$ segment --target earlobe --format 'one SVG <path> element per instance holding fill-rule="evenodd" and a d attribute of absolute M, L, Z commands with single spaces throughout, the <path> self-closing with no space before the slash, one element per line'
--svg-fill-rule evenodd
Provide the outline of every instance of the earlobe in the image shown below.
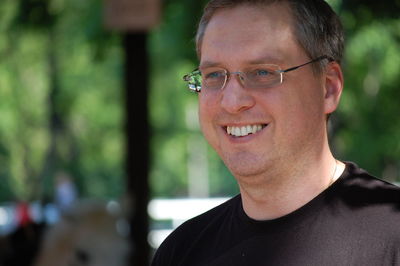
<path fill-rule="evenodd" d="M 336 62 L 331 62 L 326 66 L 325 81 L 325 114 L 329 114 L 335 111 L 339 103 L 341 95 L 343 88 L 344 81 L 343 80 L 343 74 L 340 65 Z"/>

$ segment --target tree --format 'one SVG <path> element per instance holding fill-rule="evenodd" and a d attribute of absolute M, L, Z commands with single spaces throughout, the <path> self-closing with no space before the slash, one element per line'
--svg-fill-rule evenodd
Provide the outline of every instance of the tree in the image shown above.
<path fill-rule="evenodd" d="M 119 197 L 123 191 L 123 119 L 122 112 L 123 108 L 120 82 L 122 74 L 122 59 L 119 37 L 104 31 L 102 25 L 101 3 L 97 1 L 67 1 L 27 0 L 15 1 L 7 0 L 0 3 L 2 26 L 0 30 L 2 34 L 0 53 L 4 63 L 0 67 L 0 73 L 3 81 L 1 92 L 0 146 L 2 150 L 3 166 L 1 174 L 9 185 L 3 185 L 8 193 L 1 193 L 3 200 L 11 200 L 14 194 L 19 199 L 34 200 L 52 196 L 52 180 L 58 171 L 65 171 L 72 175 L 78 184 L 82 196 L 113 197 Z"/>

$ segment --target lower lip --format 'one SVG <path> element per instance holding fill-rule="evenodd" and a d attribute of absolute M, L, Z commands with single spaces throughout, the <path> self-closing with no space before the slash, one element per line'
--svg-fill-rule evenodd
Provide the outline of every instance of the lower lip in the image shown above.
<path fill-rule="evenodd" d="M 268 126 L 269 125 L 265 125 L 260 131 L 258 131 L 255 133 L 250 134 L 246 136 L 238 137 L 231 135 L 230 135 L 226 132 L 226 128 L 223 128 L 223 129 L 231 142 L 238 143 L 242 143 L 250 141 L 254 138 L 258 136 L 263 133 Z"/>

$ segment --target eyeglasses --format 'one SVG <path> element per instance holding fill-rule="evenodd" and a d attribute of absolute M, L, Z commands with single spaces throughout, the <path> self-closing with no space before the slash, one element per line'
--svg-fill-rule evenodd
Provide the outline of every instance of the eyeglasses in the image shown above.
<path fill-rule="evenodd" d="M 202 70 L 196 69 L 182 78 L 188 83 L 189 90 L 196 92 L 207 91 L 215 91 L 223 89 L 230 77 L 230 76 L 237 75 L 243 87 L 251 89 L 266 88 L 270 88 L 283 83 L 283 74 L 297 69 L 312 63 L 326 59 L 331 62 L 333 59 L 325 55 L 316 58 L 306 63 L 283 70 L 282 71 L 278 65 L 270 64 L 265 64 L 255 65 L 245 69 L 244 71 L 233 72 L 229 72 L 225 69 L 217 67 L 210 67 Z"/>

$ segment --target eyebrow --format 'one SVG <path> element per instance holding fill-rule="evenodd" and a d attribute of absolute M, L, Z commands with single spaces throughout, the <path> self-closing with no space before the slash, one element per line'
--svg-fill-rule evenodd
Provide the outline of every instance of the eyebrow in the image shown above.
<path fill-rule="evenodd" d="M 272 63 L 278 64 L 283 63 L 283 59 L 281 57 L 277 56 L 265 55 L 267 56 L 263 56 L 256 59 L 251 59 L 244 62 L 244 65 L 267 64 Z M 223 64 L 218 62 L 210 61 L 206 60 L 208 61 L 201 62 L 200 66 L 199 64 L 199 69 L 203 68 L 214 67 L 219 67 L 223 65 Z"/>
<path fill-rule="evenodd" d="M 221 66 L 221 64 L 217 62 L 209 61 L 205 61 L 203 62 L 199 65 L 199 69 L 204 68 L 202 69 L 206 68 L 213 67 Z"/>

